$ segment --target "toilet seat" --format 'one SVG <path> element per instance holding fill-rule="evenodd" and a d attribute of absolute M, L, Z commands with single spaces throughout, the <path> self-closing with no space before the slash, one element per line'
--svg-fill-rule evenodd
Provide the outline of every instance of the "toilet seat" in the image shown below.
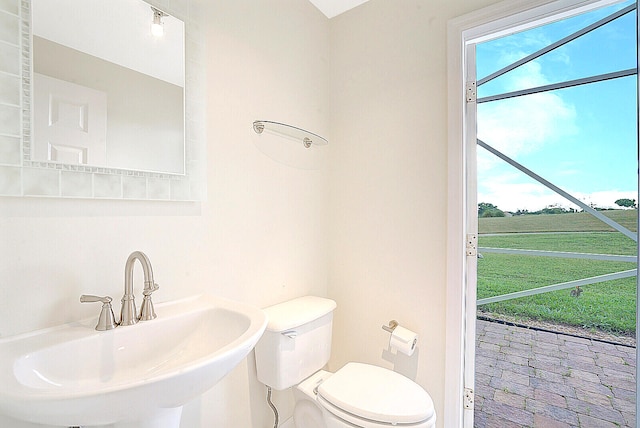
<path fill-rule="evenodd" d="M 334 415 L 342 419 L 361 426 L 390 426 L 423 427 L 432 426 L 435 421 L 435 411 L 432 399 L 424 389 L 414 382 L 400 374 L 384 368 L 362 363 L 349 363 L 319 385 L 317 399 L 325 409 Z"/>

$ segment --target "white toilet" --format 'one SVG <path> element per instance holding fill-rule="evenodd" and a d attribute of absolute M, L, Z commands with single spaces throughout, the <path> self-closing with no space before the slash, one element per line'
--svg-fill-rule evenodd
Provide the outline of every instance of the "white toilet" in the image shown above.
<path fill-rule="evenodd" d="M 264 310 L 268 318 L 268 326 L 255 348 L 258 381 L 278 391 L 294 386 L 295 399 L 294 420 L 296 428 L 391 428 L 435 428 L 436 416 L 432 399 L 424 389 L 414 382 L 402 375 L 384 368 L 362 363 L 349 363 L 334 373 L 321 370 L 330 358 L 333 311 L 337 305 L 333 300 L 312 296 L 306 296 L 269 307 Z"/>

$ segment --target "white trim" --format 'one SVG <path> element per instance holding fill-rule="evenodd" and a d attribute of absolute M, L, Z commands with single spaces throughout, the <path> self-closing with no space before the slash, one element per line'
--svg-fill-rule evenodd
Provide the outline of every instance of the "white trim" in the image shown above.
<path fill-rule="evenodd" d="M 622 0 L 511 0 L 498 3 L 451 20 L 448 24 L 449 30 L 458 29 L 462 35 L 464 43 L 478 43 L 488 40 L 502 37 L 509 34 L 544 25 L 548 23 L 587 12 L 591 10 L 622 2 Z"/>
<path fill-rule="evenodd" d="M 640 296 L 640 275 L 636 275 L 636 332 L 635 337 L 637 342 L 640 335 L 640 316 L 637 315 L 640 313 L 640 299 L 637 297 Z M 637 10 L 638 4 L 638 0 L 636 0 L 636 48 L 637 62 L 636 66 L 639 67 L 638 61 L 640 60 L 640 36 L 637 31 L 640 27 L 640 15 Z M 637 399 L 638 393 L 640 390 L 640 378 L 637 366 L 636 364 L 636 427 L 637 426 L 640 413 L 640 400 Z M 636 76 L 636 86 L 637 90 L 636 99 L 636 106 L 637 112 L 640 112 L 640 74 Z M 636 124 L 638 134 L 637 138 L 640 143 L 640 114 L 637 113 Z M 638 174 L 637 181 L 638 185 L 637 190 L 637 197 L 640 201 L 640 174 Z M 636 361 L 640 361 L 640 347 L 636 346 Z M 640 248 L 640 239 L 637 242 L 637 255 Z M 638 263 L 635 268 L 639 268 Z"/>
<path fill-rule="evenodd" d="M 477 167 L 476 163 L 477 151 L 476 144 L 463 143 L 465 155 L 463 162 L 465 166 L 465 230 L 464 282 L 464 289 L 463 348 L 464 353 L 463 366 L 463 389 L 475 389 L 475 345 L 476 331 L 475 327 L 476 311 L 477 267 L 477 238 L 478 234 L 477 215 Z M 465 113 L 464 142 L 477 141 L 477 102 L 466 102 L 464 109 Z M 477 82 L 476 69 L 476 44 L 465 44 L 465 86 L 471 82 Z M 474 416 L 474 409 L 473 408 L 464 408 L 463 423 L 464 428 L 473 428 Z M 468 245 L 476 245 L 476 251 L 469 252 L 467 248 Z M 471 342 L 474 346 L 465 346 Z M 477 83 L 475 89 L 477 95 Z M 469 98 L 467 93 L 464 97 Z M 470 244 L 470 240 L 475 241 Z"/>
<path fill-rule="evenodd" d="M 467 233 L 466 168 L 466 155 L 465 138 L 467 125 L 465 117 L 465 93 L 466 71 L 465 46 L 505 35 L 512 32 L 522 30 L 619 2 L 615 0 L 511 0 L 504 1 L 449 21 L 447 26 L 448 124 L 448 149 L 447 256 L 445 396 L 443 421 L 445 426 L 454 428 L 463 426 L 463 400 L 465 315 L 466 303 L 465 280 L 466 271 L 465 254 L 465 238 Z"/>

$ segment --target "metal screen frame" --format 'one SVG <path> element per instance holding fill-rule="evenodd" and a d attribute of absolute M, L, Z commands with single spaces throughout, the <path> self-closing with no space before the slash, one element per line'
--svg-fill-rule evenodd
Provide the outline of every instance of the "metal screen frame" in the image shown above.
<path fill-rule="evenodd" d="M 559 195 L 573 203 L 606 224 L 638 243 L 638 238 L 637 234 L 609 218 L 577 198 L 478 138 L 476 144 Z M 542 56 L 586 34 L 636 10 L 638 6 L 636 2 L 537 51 L 477 81 L 477 87 Z M 637 268 L 628 270 L 535 288 L 476 300 L 476 306 L 488 304 L 591 284 L 629 277 L 637 276 Z M 638 67 L 634 68 L 603 74 L 516 91 L 483 97 L 476 100 L 478 104 L 588 84 L 637 75 Z M 573 253 L 549 251 L 479 247 L 478 251 L 490 253 L 513 254 L 535 256 L 570 258 L 629 262 L 637 264 L 638 260 L 637 256 L 589 254 L 585 253 Z"/>

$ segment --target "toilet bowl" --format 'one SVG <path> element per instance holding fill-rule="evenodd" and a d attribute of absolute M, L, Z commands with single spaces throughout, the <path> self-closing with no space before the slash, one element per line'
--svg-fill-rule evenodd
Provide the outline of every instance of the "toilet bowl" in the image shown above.
<path fill-rule="evenodd" d="M 334 301 L 313 296 L 305 296 L 264 309 L 269 321 L 265 333 L 256 346 L 255 351 L 258 380 L 274 389 L 281 390 L 294 387 L 295 405 L 293 419 L 296 428 L 387 428 L 391 427 L 408 428 L 435 428 L 436 416 L 432 399 L 422 387 L 404 376 L 388 369 L 368 364 L 350 362 L 334 373 L 322 370 L 330 357 L 332 318 L 336 305 Z"/>
<path fill-rule="evenodd" d="M 397 427 L 426 428 L 434 427 L 436 418 L 432 400 L 428 394 L 418 385 L 402 375 L 383 368 L 367 364 L 350 362 L 334 374 L 323 370 L 317 372 L 296 386 L 294 392 L 296 403 L 294 411 L 295 428 L 351 428 L 355 426 L 365 428 L 387 428 L 391 425 Z"/>

